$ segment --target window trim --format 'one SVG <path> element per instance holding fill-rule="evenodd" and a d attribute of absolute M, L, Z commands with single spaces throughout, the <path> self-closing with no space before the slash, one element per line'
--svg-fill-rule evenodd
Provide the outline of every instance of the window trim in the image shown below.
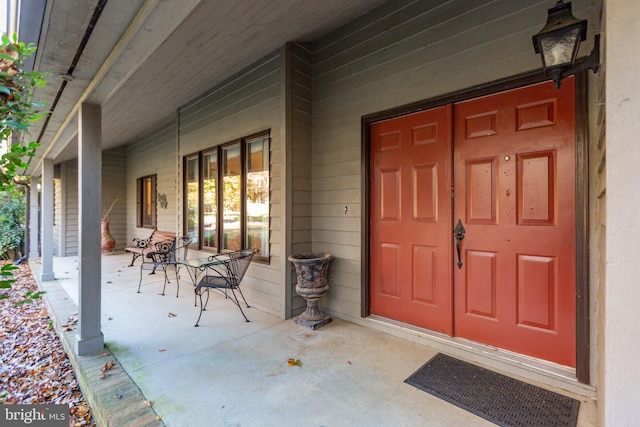
<path fill-rule="evenodd" d="M 151 175 L 148 175 L 137 178 L 136 183 L 137 192 L 136 195 L 137 206 L 136 219 L 136 226 L 139 228 L 157 229 L 157 177 L 156 173 Z M 151 211 L 151 224 L 144 224 L 144 207 L 143 209 L 144 202 L 143 198 L 145 195 L 144 184 L 147 179 L 150 179 L 151 185 Z"/>
<path fill-rule="evenodd" d="M 267 241 L 262 243 L 270 249 L 271 187 L 271 174 L 270 149 L 271 145 L 270 130 L 267 130 L 203 149 L 183 156 L 183 198 L 183 232 L 187 235 L 188 200 L 186 196 L 188 183 L 187 176 L 187 165 L 189 160 L 197 156 L 198 172 L 198 242 L 190 245 L 196 250 L 214 253 L 222 253 L 231 251 L 223 249 L 224 229 L 224 224 L 223 220 L 224 212 L 223 204 L 224 194 L 223 177 L 224 179 L 223 148 L 240 144 L 240 175 L 241 179 L 240 198 L 240 231 L 241 249 L 246 245 L 248 224 L 246 203 L 247 193 L 247 146 L 251 141 L 262 138 L 268 138 L 267 153 L 268 157 L 267 170 L 269 177 L 268 235 Z M 204 246 L 204 160 L 204 156 L 217 151 L 217 178 L 216 189 L 217 193 L 216 234 L 216 247 Z M 268 256 L 254 255 L 253 261 L 269 264 L 271 255 L 270 250 Z"/>

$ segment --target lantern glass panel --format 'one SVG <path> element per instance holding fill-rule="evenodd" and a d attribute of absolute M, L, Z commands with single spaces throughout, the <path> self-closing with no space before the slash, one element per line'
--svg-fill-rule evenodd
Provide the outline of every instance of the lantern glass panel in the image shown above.
<path fill-rule="evenodd" d="M 579 41 L 580 29 L 577 27 L 563 33 L 554 33 L 540 39 L 540 43 L 543 54 L 544 66 L 548 68 L 564 65 L 571 65 L 574 60 L 574 56 L 578 49 Z"/>

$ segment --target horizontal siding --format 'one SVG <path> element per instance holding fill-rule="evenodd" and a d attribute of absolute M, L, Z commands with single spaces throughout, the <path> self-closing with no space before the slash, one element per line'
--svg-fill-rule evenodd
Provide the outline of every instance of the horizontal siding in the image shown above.
<path fill-rule="evenodd" d="M 389 2 L 313 43 L 313 127 L 312 174 L 313 252 L 331 252 L 335 257 L 332 267 L 332 289 L 326 301 L 331 311 L 355 317 L 360 317 L 361 255 L 362 152 L 361 120 L 363 116 L 540 68 L 539 58 L 533 52 L 531 36 L 540 30 L 546 20 L 549 4 L 535 0 L 511 0 L 484 2 L 473 0 L 436 0 L 432 1 Z M 576 16 L 591 19 L 594 13 L 592 2 L 574 0 L 573 9 Z M 588 40 L 580 51 L 587 54 L 591 48 Z"/>
<path fill-rule="evenodd" d="M 65 256 L 73 256 L 80 254 L 80 231 L 79 227 L 80 221 L 80 210 L 78 196 L 78 162 L 74 160 L 70 160 L 62 165 L 64 173 L 65 189 L 64 188 L 65 210 L 64 239 L 64 248 Z"/>
<path fill-rule="evenodd" d="M 179 164 L 181 169 L 183 156 L 217 146 L 261 131 L 270 130 L 270 234 L 269 238 L 270 258 L 269 264 L 254 263 L 247 272 L 243 284 L 243 293 L 252 305 L 281 316 L 285 316 L 284 291 L 281 268 L 285 257 L 281 224 L 283 212 L 283 178 L 282 158 L 283 142 L 280 129 L 282 120 L 281 109 L 281 58 L 279 50 L 269 54 L 241 72 L 208 91 L 196 99 L 180 108 L 179 115 Z M 182 207 L 182 186 L 178 191 L 180 209 Z M 183 226 L 181 218 L 178 226 L 181 231 Z M 178 182 L 182 182 L 181 175 Z"/>
<path fill-rule="evenodd" d="M 126 193 L 127 183 L 127 149 L 123 147 L 105 151 L 102 154 L 102 212 L 103 218 L 113 202 L 115 201 L 109 217 L 109 230 L 116 242 L 116 248 L 123 248 L 128 244 L 127 233 L 127 197 Z"/>
<path fill-rule="evenodd" d="M 65 222 L 63 226 L 64 234 L 63 246 L 64 256 L 75 256 L 79 254 L 79 210 L 78 179 L 79 175 L 78 168 L 78 164 L 76 160 L 71 160 L 61 164 L 61 175 L 65 184 L 63 191 L 64 196 Z"/>
<path fill-rule="evenodd" d="M 312 234 L 309 226 L 312 210 L 312 107 L 313 84 L 312 73 L 312 56 L 308 46 L 294 43 L 291 47 L 290 58 L 291 66 L 290 97 L 291 125 L 292 186 L 289 190 L 292 198 L 291 219 L 291 253 L 307 253 L 312 251 Z M 291 288 L 291 316 L 296 315 L 302 312 L 306 306 L 306 301 L 295 292 L 296 275 L 292 273 Z"/>
<path fill-rule="evenodd" d="M 157 229 L 164 231 L 177 232 L 177 172 L 178 166 L 176 130 L 176 125 L 174 121 L 159 129 L 140 140 L 127 146 L 126 159 L 126 215 L 127 245 L 135 237 L 147 238 L 151 233 L 151 229 L 137 228 L 136 223 L 137 201 L 137 194 L 136 183 L 138 178 L 155 174 L 157 178 L 156 188 L 158 194 L 165 194 L 167 199 L 167 208 L 157 207 Z"/>

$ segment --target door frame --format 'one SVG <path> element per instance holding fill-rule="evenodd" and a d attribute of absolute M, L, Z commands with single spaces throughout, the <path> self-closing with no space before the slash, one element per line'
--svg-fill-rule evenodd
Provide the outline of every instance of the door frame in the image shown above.
<path fill-rule="evenodd" d="M 590 303 L 589 280 L 589 224 L 588 115 L 588 73 L 584 71 L 575 75 L 575 96 L 576 178 L 575 199 L 576 219 L 576 378 L 580 383 L 590 384 Z M 369 260 L 370 247 L 369 236 L 370 220 L 369 216 L 370 194 L 370 125 L 375 122 L 414 113 L 449 104 L 548 81 L 541 69 L 536 71 L 521 74 L 505 79 L 491 82 L 424 100 L 363 116 L 361 120 L 361 180 L 362 196 L 361 215 L 362 219 L 361 240 L 361 317 L 368 317 L 371 313 L 370 301 Z"/>

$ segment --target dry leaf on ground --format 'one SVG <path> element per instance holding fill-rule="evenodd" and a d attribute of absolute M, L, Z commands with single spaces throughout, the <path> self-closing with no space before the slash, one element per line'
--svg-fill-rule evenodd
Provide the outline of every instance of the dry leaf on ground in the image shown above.
<path fill-rule="evenodd" d="M 59 338 L 50 326 L 50 318 L 41 300 L 36 300 L 32 303 L 20 306 L 16 305 L 28 291 L 38 291 L 29 266 L 21 265 L 14 272 L 15 281 L 10 289 L 4 290 L 10 298 L 0 301 L 0 391 L 0 404 L 65 404 L 69 405 L 70 425 L 87 426 L 95 426 L 89 407 L 80 389 L 68 357 Z M 77 317 L 70 317 L 63 327 L 73 329 L 77 323 Z"/>
<path fill-rule="evenodd" d="M 290 358 L 288 361 L 288 366 L 296 366 L 301 367 L 301 361 L 298 359 Z"/>

